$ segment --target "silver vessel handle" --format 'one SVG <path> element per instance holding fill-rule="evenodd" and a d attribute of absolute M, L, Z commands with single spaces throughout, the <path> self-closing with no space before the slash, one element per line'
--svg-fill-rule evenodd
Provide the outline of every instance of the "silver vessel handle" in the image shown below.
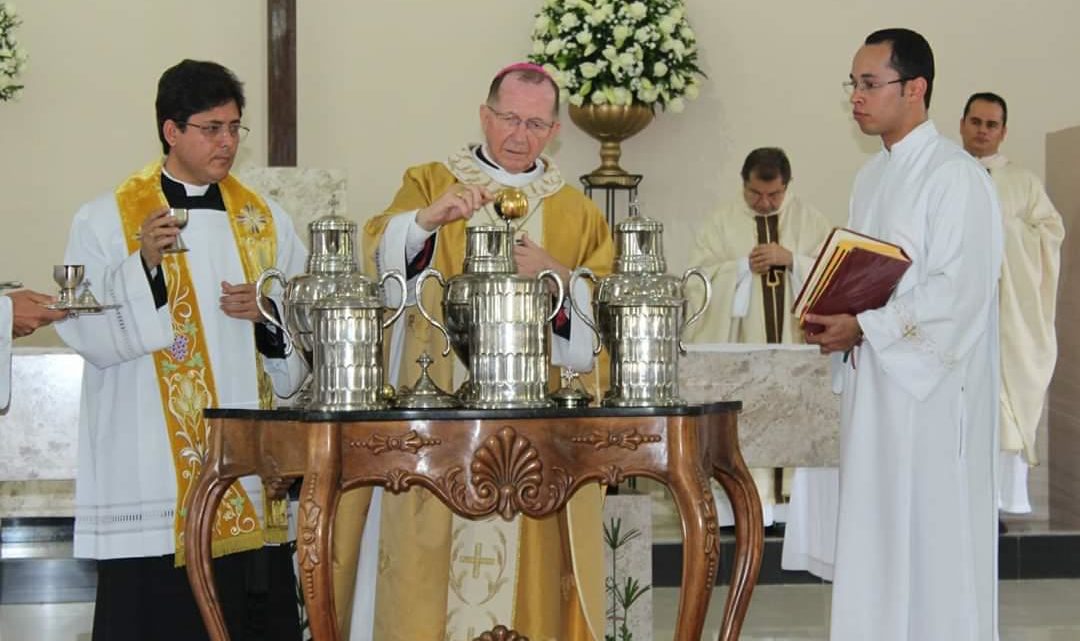
<path fill-rule="evenodd" d="M 406 306 L 407 298 L 407 283 L 405 278 L 399 270 L 389 270 L 382 275 L 379 282 L 380 289 L 384 288 L 386 280 L 393 280 L 399 284 L 401 297 L 401 302 L 390 318 L 385 321 L 382 326 L 385 329 L 394 323 L 402 314 Z"/>
<path fill-rule="evenodd" d="M 589 320 L 588 318 L 577 305 L 572 293 L 574 284 L 576 279 L 584 277 L 592 281 L 594 289 L 599 285 L 598 280 L 593 272 L 589 269 L 585 267 L 580 267 L 573 272 L 569 281 L 570 299 L 571 308 L 578 316 L 590 329 L 596 337 L 595 347 L 593 349 L 593 355 L 598 355 L 602 349 L 602 338 L 594 322 Z"/>
<path fill-rule="evenodd" d="M 442 332 L 446 342 L 445 348 L 441 352 L 442 356 L 447 356 L 450 352 L 451 348 L 451 344 L 448 332 L 445 326 L 430 315 L 424 307 L 422 301 L 422 291 L 425 280 L 429 277 L 435 277 L 442 287 L 446 289 L 446 282 L 442 274 L 434 268 L 428 268 L 419 274 L 415 286 L 415 293 L 416 305 L 421 315 L 432 325 Z"/>
<path fill-rule="evenodd" d="M 558 292 L 556 304 L 553 307 L 551 314 L 545 319 L 545 324 L 550 323 L 558 314 L 564 303 L 566 295 L 566 290 L 561 279 L 555 271 L 549 269 L 545 269 L 538 273 L 537 279 L 542 280 L 548 278 L 555 282 Z"/>
<path fill-rule="evenodd" d="M 710 304 L 712 292 L 709 280 L 699 268 L 694 267 L 687 269 L 682 278 L 684 300 L 685 298 L 685 288 L 691 276 L 697 276 L 703 283 L 705 290 L 705 295 L 704 300 L 700 308 L 693 314 L 684 321 L 683 325 L 680 329 L 679 346 L 680 353 L 685 354 L 686 350 L 685 346 L 682 340 L 682 335 L 688 327 L 699 320 Z"/>
<path fill-rule="evenodd" d="M 283 289 L 287 287 L 287 282 L 283 273 L 279 269 L 271 268 L 266 270 L 260 275 L 255 284 L 256 290 L 256 304 L 260 313 L 267 322 L 281 330 L 285 338 L 284 352 L 286 356 L 290 355 L 293 350 L 293 339 L 289 331 L 284 324 L 277 319 L 270 309 L 264 305 L 264 298 L 262 294 L 263 288 L 267 281 L 272 280 L 276 280 L 282 285 Z"/>

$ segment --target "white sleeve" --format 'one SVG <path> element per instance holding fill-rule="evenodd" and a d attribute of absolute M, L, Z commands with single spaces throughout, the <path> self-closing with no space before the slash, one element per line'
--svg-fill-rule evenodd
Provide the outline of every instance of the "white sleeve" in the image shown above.
<path fill-rule="evenodd" d="M 404 276 L 407 272 L 407 264 L 423 247 L 429 237 L 436 232 L 424 231 L 414 220 L 418 209 L 393 216 L 388 222 L 379 244 L 375 258 L 376 268 L 380 274 L 397 269 Z M 400 294 L 397 287 L 385 287 L 385 305 L 396 308 L 400 303 Z M 408 284 L 406 295 L 407 305 L 415 305 L 415 298 L 413 288 L 414 277 Z"/>
<path fill-rule="evenodd" d="M 957 162 L 940 170 L 929 187 L 927 237 L 925 265 L 913 264 L 901 281 L 894 298 L 883 307 L 857 314 L 866 344 L 877 354 L 890 378 L 916 398 L 923 400 L 967 354 L 989 327 L 997 306 L 997 282 L 1001 267 L 1002 233 L 999 205 L 988 178 L 977 166 Z"/>
<path fill-rule="evenodd" d="M 749 259 L 747 255 L 737 260 L 736 286 L 731 311 L 731 317 L 740 318 L 746 317 L 749 313 L 753 282 L 752 273 L 749 264 Z"/>
<path fill-rule="evenodd" d="M 10 403 L 11 350 L 13 335 L 13 317 L 12 302 L 9 297 L 0 294 L 0 412 L 4 412 Z"/>
<path fill-rule="evenodd" d="M 114 197 L 109 194 L 81 208 L 74 218 L 64 259 L 64 264 L 81 264 L 85 266 L 85 276 L 95 297 L 103 304 L 120 306 L 103 314 L 87 315 L 66 319 L 56 324 L 56 330 L 63 341 L 96 367 L 104 368 L 133 360 L 169 346 L 174 341 L 169 306 L 158 309 L 138 251 L 128 254 Z"/>

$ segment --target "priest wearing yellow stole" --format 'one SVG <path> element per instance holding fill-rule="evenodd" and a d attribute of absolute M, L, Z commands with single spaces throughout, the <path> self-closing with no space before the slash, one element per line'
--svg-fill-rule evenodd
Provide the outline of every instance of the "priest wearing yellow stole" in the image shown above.
<path fill-rule="evenodd" d="M 1063 222 L 1040 181 L 1033 173 L 1011 162 L 998 151 L 1007 133 L 1007 104 L 1000 95 L 987 92 L 973 94 L 966 103 L 960 129 L 964 147 L 989 171 L 1000 199 L 1005 246 L 1000 285 L 1001 394 L 1000 398 L 1001 448 L 999 485 L 999 509 L 1013 513 L 1031 513 L 1027 485 L 1028 467 L 1037 464 L 1035 437 L 1056 359 L 1055 309 L 1060 265 L 1060 250 L 1064 236 Z"/>
<path fill-rule="evenodd" d="M 560 514 L 544 520 L 518 518 L 510 523 L 497 519 L 476 523 L 454 517 L 434 496 L 419 488 L 398 496 L 360 490 L 344 496 L 335 537 L 339 586 L 337 597 L 339 619 L 348 622 L 349 593 L 363 514 L 367 514 L 350 638 L 384 641 L 469 641 L 498 622 L 514 628 L 535 641 L 601 641 L 604 622 L 600 485 L 582 488 Z M 582 265 L 602 276 L 610 272 L 613 256 L 610 232 L 598 208 L 578 190 L 568 185 L 551 158 L 540 154 L 559 131 L 557 86 L 542 68 L 522 62 L 498 72 L 479 111 L 485 142 L 463 146 L 446 160 L 409 168 L 388 210 L 368 221 L 363 231 L 366 266 L 371 273 L 400 268 L 412 281 L 422 269 L 433 266 L 449 278 L 462 272 L 466 226 L 477 224 L 504 224 L 493 211 L 492 199 L 499 190 L 513 186 L 528 195 L 529 213 L 514 221 L 518 274 L 530 277 L 551 268 L 566 282 L 572 270 Z M 440 384 L 448 388 L 461 379 L 461 365 L 455 378 L 455 357 L 441 358 L 442 339 L 411 306 L 393 329 L 389 348 L 388 381 L 411 384 L 420 372 L 414 361 L 425 350 L 437 361 L 431 369 Z M 552 381 L 557 381 L 559 365 L 582 373 L 593 370 L 591 331 L 564 307 L 553 323 Z M 441 291 L 433 285 L 423 292 L 425 308 L 441 312 Z M 572 293 L 585 310 L 589 308 L 589 291 L 583 282 Z M 596 377 L 590 374 L 587 385 L 596 392 Z M 344 535 L 349 522 L 354 533 Z"/>
<path fill-rule="evenodd" d="M 85 265 L 85 275 L 97 300 L 117 308 L 64 321 L 58 328 L 61 338 L 85 358 L 80 418 L 76 498 L 75 557 L 99 559 L 93 641 L 195 640 L 208 638 L 182 566 L 185 501 L 199 474 L 207 446 L 207 425 L 201 410 L 214 406 L 270 407 L 272 391 L 285 394 L 299 386 L 304 370 L 296 355 L 286 358 L 283 339 L 260 322 L 253 282 L 265 268 L 276 267 L 288 275 L 302 271 L 305 252 L 285 212 L 229 175 L 245 127 L 240 122 L 244 102 L 242 86 L 229 70 L 215 63 L 186 60 L 165 71 L 159 82 L 156 104 L 158 132 L 165 156 L 127 178 L 114 190 L 84 205 L 74 216 L 64 262 Z M 286 542 L 287 518 L 283 502 L 265 500 L 260 480 L 249 476 L 232 485 L 217 512 L 213 542 L 218 590 L 233 639 L 300 640 L 292 559 Z M 189 253 L 167 253 L 181 235 L 168 207 L 188 209 L 189 221 L 181 234 Z"/>
<path fill-rule="evenodd" d="M 19 338 L 29 335 L 34 331 L 66 316 L 66 312 L 49 310 L 46 306 L 56 300 L 50 296 L 29 290 L 21 290 L 5 295 L 0 295 L 0 413 L 5 412 L 10 402 L 10 382 L 11 344 L 14 338 Z"/>

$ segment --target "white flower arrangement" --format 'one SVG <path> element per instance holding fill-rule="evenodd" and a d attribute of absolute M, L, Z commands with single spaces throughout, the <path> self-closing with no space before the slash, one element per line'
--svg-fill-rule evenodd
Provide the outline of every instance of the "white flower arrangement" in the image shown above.
<path fill-rule="evenodd" d="M 0 3 L 0 102 L 16 99 L 23 86 L 16 81 L 20 74 L 24 71 L 28 57 L 25 50 L 19 48 L 14 37 L 14 31 L 21 23 L 16 14 L 14 4 L 6 3 Z"/>
<path fill-rule="evenodd" d="M 576 106 L 594 104 L 630 105 L 635 103 L 659 107 L 678 113 L 685 108 L 685 99 L 697 98 L 703 73 L 697 64 L 696 39 L 687 19 L 683 0 L 638 0 L 631 2 L 615 0 L 546 0 L 537 15 L 532 34 L 533 50 L 529 60 L 546 68 L 560 87 L 562 100 Z"/>

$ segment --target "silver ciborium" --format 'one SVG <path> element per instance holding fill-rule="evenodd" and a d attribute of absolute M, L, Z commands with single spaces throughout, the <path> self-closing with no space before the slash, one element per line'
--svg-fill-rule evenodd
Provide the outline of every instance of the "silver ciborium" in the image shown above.
<path fill-rule="evenodd" d="M 699 319 L 711 301 L 711 286 L 704 274 L 697 268 L 688 268 L 681 278 L 667 273 L 662 244 L 662 223 L 639 215 L 634 202 L 629 217 L 617 225 L 614 233 L 616 250 L 615 271 L 600 280 L 587 268 L 576 269 L 570 280 L 571 291 L 577 278 L 588 278 L 594 285 L 593 300 L 594 324 L 571 299 L 572 309 L 597 335 L 600 342 L 594 350 L 598 354 L 602 346 L 608 349 L 610 357 L 610 388 L 602 400 L 602 405 L 612 407 L 671 406 L 684 404 L 678 390 L 678 358 L 685 350 L 681 338 L 686 328 Z M 686 316 L 685 286 L 692 275 L 704 282 L 706 296 L 702 306 L 693 315 Z"/>

